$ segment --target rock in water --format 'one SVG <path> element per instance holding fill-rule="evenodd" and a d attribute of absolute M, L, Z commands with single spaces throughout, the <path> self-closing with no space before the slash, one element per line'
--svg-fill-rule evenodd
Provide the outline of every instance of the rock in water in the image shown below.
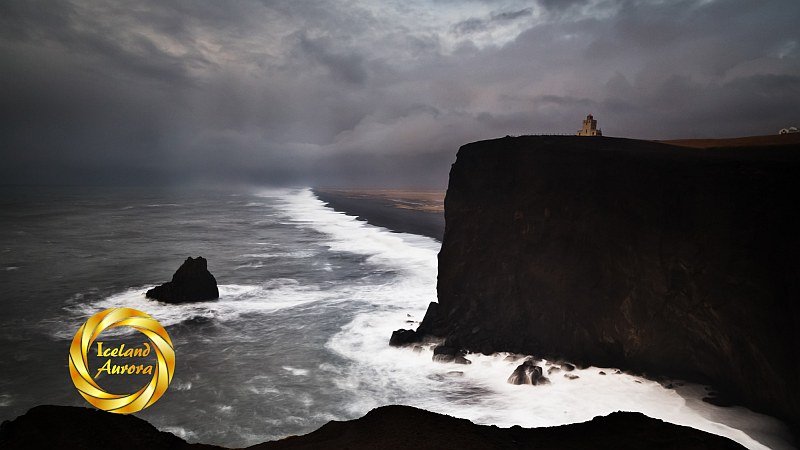
<path fill-rule="evenodd" d="M 430 336 L 431 327 L 439 327 L 443 325 L 441 319 L 438 315 L 438 303 L 431 301 L 424 317 L 423 322 L 429 324 L 426 326 L 420 325 L 417 330 L 405 329 L 401 329 L 395 330 L 392 334 L 389 342 L 390 346 L 401 347 L 424 341 L 426 337 Z M 413 321 L 408 322 L 413 324 Z"/>
<path fill-rule="evenodd" d="M 182 303 L 212 300 L 220 297 L 215 277 L 207 269 L 207 260 L 202 257 L 193 258 L 188 257 L 172 277 L 172 281 L 163 284 L 147 291 L 146 297 L 168 303 Z"/>
<path fill-rule="evenodd" d="M 399 329 L 394 331 L 390 339 L 389 345 L 399 347 L 408 345 L 419 342 L 421 340 L 418 334 L 414 330 L 404 329 Z"/>
<path fill-rule="evenodd" d="M 470 360 L 465 358 L 466 354 L 465 350 L 443 345 L 441 345 L 434 348 L 434 353 L 432 359 L 435 362 L 449 363 L 451 362 L 459 364 L 472 364 Z"/>
<path fill-rule="evenodd" d="M 543 376 L 542 368 L 536 365 L 532 361 L 528 360 L 517 367 L 507 380 L 511 384 L 520 385 L 525 384 L 536 385 L 549 383 L 549 379 Z"/>

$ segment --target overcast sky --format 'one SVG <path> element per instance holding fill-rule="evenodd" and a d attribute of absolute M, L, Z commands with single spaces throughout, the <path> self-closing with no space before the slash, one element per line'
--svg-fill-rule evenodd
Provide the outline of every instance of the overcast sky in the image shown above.
<path fill-rule="evenodd" d="M 621 1 L 613 0 L 465 1 L 457 0 L 343 1 L 63 1 L 1 0 L 0 5 L 0 183 L 114 183 L 233 182 L 275 184 L 442 186 L 460 144 L 509 134 L 574 133 L 585 115 L 592 112 L 606 135 L 654 139 L 772 134 L 789 125 L 800 126 L 800 0 L 751 0 Z"/>

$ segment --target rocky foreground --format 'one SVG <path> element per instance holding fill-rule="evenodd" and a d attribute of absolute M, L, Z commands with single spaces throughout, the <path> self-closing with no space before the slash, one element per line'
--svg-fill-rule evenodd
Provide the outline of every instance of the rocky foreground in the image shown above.
<path fill-rule="evenodd" d="M 750 408 L 783 418 L 797 431 L 800 418 L 800 361 L 797 357 L 800 328 L 800 144 L 701 149 L 626 139 L 546 136 L 529 136 L 477 142 L 463 146 L 451 171 L 445 202 L 446 228 L 439 260 L 438 303 L 432 304 L 416 335 L 396 333 L 395 344 L 405 344 L 429 335 L 444 337 L 446 347 L 486 353 L 506 351 L 677 377 L 712 383 Z"/>
<path fill-rule="evenodd" d="M 686 427 L 671 424 L 636 413 L 618 412 L 583 423 L 554 427 L 529 429 L 518 427 L 505 428 L 477 425 L 469 421 L 405 406 L 394 405 L 376 408 L 362 418 L 341 422 L 333 421 L 308 434 L 259 444 L 249 448 L 254 450 L 313 449 L 530 449 L 698 449 L 740 449 L 744 447 L 728 439 Z M 0 448 L 7 449 L 134 449 L 219 449 L 223 447 L 187 443 L 173 434 L 159 431 L 147 422 L 134 416 L 117 415 L 87 408 L 60 406 L 38 406 L 12 421 L 6 421 L 0 427 Z"/>

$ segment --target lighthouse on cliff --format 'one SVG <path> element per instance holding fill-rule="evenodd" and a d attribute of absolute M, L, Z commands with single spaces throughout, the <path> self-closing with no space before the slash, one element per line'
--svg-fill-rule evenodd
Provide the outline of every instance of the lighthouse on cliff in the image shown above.
<path fill-rule="evenodd" d="M 602 131 L 597 128 L 597 119 L 596 121 L 590 113 L 583 122 L 583 128 L 577 132 L 577 136 L 602 136 Z"/>

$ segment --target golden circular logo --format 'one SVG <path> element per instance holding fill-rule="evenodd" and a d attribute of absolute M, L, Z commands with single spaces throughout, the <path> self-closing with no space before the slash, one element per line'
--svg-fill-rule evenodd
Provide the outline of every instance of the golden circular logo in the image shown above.
<path fill-rule="evenodd" d="M 128 414 L 140 411 L 156 402 L 165 392 L 173 377 L 175 365 L 175 354 L 172 342 L 164 327 L 156 320 L 144 312 L 129 308 L 111 308 L 98 313 L 89 318 L 79 329 L 72 340 L 69 357 L 69 368 L 72 381 L 79 392 L 89 403 L 98 408 L 113 413 Z M 125 326 L 130 327 L 142 333 L 149 338 L 156 357 L 156 365 L 111 365 L 112 359 L 108 359 L 105 365 L 98 370 L 98 375 L 102 372 L 120 374 L 152 374 L 151 382 L 132 394 L 117 394 L 109 393 L 99 386 L 88 371 L 88 358 L 89 350 L 100 334 L 106 329 Z M 149 343 L 144 343 L 142 348 L 134 348 L 124 349 L 124 344 L 120 347 L 103 349 L 101 341 L 95 348 L 99 357 L 141 357 L 148 356 L 151 349 Z"/>

